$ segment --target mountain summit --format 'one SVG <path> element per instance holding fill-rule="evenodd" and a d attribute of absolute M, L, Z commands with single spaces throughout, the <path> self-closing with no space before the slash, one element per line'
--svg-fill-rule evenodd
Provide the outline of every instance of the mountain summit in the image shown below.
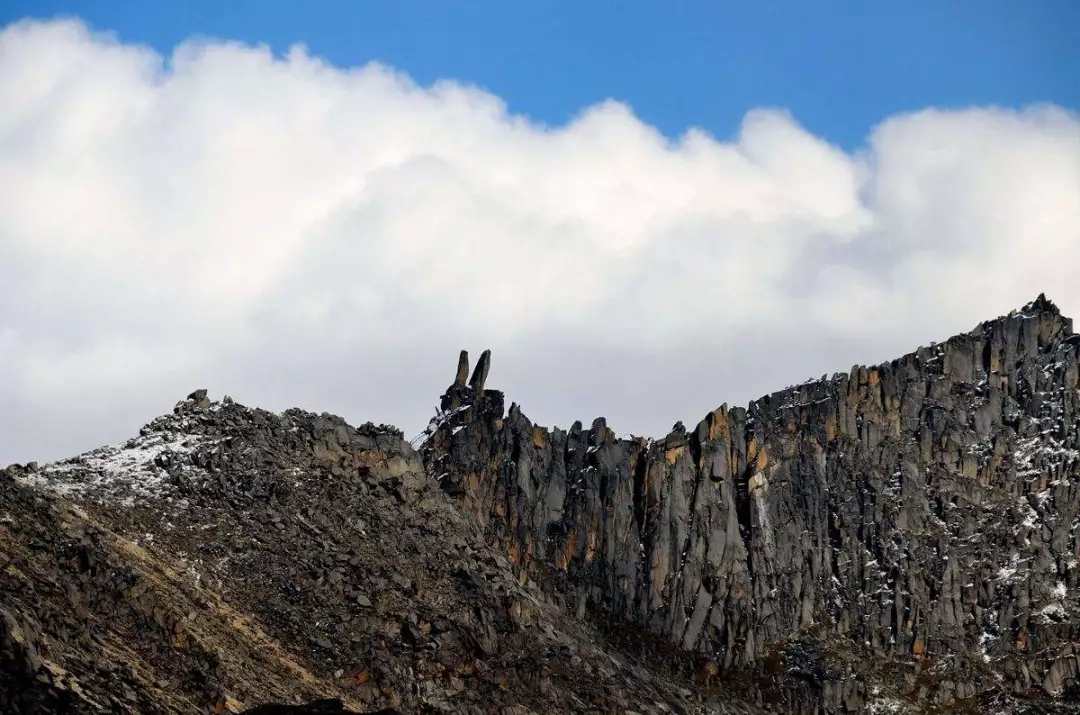
<path fill-rule="evenodd" d="M 680 423 L 663 439 L 619 439 L 602 418 L 564 430 L 538 427 L 488 383 L 492 355 L 485 350 L 471 376 L 464 351 L 433 422 L 414 446 L 396 429 L 293 410 L 277 415 L 195 392 L 130 440 L 55 464 L 14 466 L 0 472 L 0 711 L 16 713 L 308 712 L 601 713 L 1077 712 L 1080 707 L 1080 336 L 1043 295 L 1021 309 L 896 360 L 782 390 L 742 408 L 717 408 L 690 430 Z"/>

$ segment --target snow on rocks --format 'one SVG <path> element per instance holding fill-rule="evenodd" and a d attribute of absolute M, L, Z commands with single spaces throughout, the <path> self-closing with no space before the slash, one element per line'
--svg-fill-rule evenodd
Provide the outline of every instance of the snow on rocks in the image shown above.
<path fill-rule="evenodd" d="M 1074 469 L 1080 461 L 1080 451 L 1063 445 L 1060 441 L 1049 435 L 1044 434 L 1039 436 L 1018 440 L 1014 456 L 1018 477 L 1028 477 L 1042 474 L 1054 468 L 1061 469 Z"/>
<path fill-rule="evenodd" d="M 171 497 L 175 490 L 169 471 L 169 467 L 186 472 L 205 475 L 205 471 L 190 463 L 190 455 L 199 447 L 207 444 L 205 437 L 173 432 L 151 432 L 118 444 L 101 447 L 76 457 L 43 466 L 36 471 L 16 477 L 19 482 L 51 492 L 59 496 L 86 499 L 96 502 L 118 502 L 124 505 L 142 504 Z"/>
<path fill-rule="evenodd" d="M 142 428 L 138 436 L 116 444 L 99 447 L 81 455 L 41 466 L 31 465 L 14 476 L 17 482 L 63 497 L 94 502 L 134 506 L 163 501 L 174 504 L 180 474 L 189 482 L 205 479 L 209 472 L 195 464 L 192 456 L 201 449 L 214 447 L 220 441 L 199 432 L 195 412 L 216 412 L 235 403 L 228 397 L 217 403 L 209 401 L 206 390 L 197 390 L 174 406 L 173 413 L 158 417 Z"/>

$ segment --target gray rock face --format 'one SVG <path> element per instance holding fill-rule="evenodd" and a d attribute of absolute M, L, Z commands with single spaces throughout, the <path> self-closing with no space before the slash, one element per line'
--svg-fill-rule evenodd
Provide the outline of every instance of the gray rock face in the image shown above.
<path fill-rule="evenodd" d="M 618 439 L 602 418 L 564 430 L 535 427 L 515 404 L 504 414 L 501 392 L 453 386 L 422 450 L 428 471 L 484 526 L 488 538 L 520 571 L 562 598 L 570 612 L 606 623 L 635 624 L 677 647 L 706 654 L 725 674 L 782 672 L 772 685 L 760 677 L 744 690 L 761 701 L 809 712 L 955 705 L 1030 696 L 1060 702 L 1076 695 L 1080 636 L 1080 338 L 1053 304 L 1041 296 L 1023 309 L 889 363 L 785 389 L 742 408 L 719 407 L 689 431 L 680 424 L 662 440 Z"/>

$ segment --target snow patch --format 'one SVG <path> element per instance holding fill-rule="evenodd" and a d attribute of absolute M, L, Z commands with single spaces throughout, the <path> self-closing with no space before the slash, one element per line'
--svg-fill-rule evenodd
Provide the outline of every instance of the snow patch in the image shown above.
<path fill-rule="evenodd" d="M 1066 610 L 1064 605 L 1064 601 L 1067 595 L 1067 588 L 1064 582 L 1058 581 L 1055 585 L 1050 594 L 1051 602 L 1044 606 L 1038 611 L 1039 615 L 1046 617 L 1051 617 L 1057 619 L 1064 619 L 1066 616 Z"/>
<path fill-rule="evenodd" d="M 1012 583 L 1018 580 L 1016 577 L 1020 564 L 1028 559 L 1021 560 L 1018 554 L 1012 554 L 1009 565 L 1001 568 L 997 573 L 997 580 L 1004 583 Z"/>
<path fill-rule="evenodd" d="M 442 427 L 448 423 L 456 416 L 466 411 L 472 407 L 471 402 L 460 406 L 452 410 L 436 410 L 435 416 L 431 419 L 427 427 L 418 435 L 410 441 L 410 445 L 415 449 L 419 449 L 423 447 L 432 436 Z M 453 433 L 456 434 L 460 426 L 454 429 Z"/>
<path fill-rule="evenodd" d="M 170 497 L 174 489 L 167 467 L 204 474 L 203 470 L 191 464 L 190 455 L 200 447 L 209 444 L 205 437 L 169 432 L 151 432 L 123 443 L 101 447 L 73 458 L 45 465 L 37 472 L 16 477 L 19 483 L 64 497 L 84 498 L 99 503 L 116 502 L 129 507 Z"/>
<path fill-rule="evenodd" d="M 877 697 L 867 703 L 868 712 L 874 715 L 898 715 L 902 713 L 909 712 L 907 706 L 901 701 L 895 698 L 885 697 Z"/>
<path fill-rule="evenodd" d="M 1013 456 L 1018 477 L 1036 476 L 1045 473 L 1050 467 L 1067 466 L 1080 462 L 1080 451 L 1066 447 L 1058 440 L 1046 433 L 1039 436 L 1018 440 Z"/>

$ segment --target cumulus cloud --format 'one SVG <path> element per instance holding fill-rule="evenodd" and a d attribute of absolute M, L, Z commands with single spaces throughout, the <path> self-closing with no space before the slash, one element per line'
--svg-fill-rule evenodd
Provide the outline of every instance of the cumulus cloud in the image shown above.
<path fill-rule="evenodd" d="M 505 390 L 536 420 L 561 424 L 602 414 L 621 432 L 658 433 L 724 402 L 739 403 L 801 379 L 891 357 L 1009 310 L 1045 291 L 1068 312 L 1080 308 L 1080 120 L 1061 108 L 934 110 L 888 117 L 852 155 L 809 133 L 782 109 L 753 109 L 732 139 L 692 130 L 673 141 L 641 121 L 624 104 L 601 100 L 564 126 L 545 126 L 509 112 L 499 97 L 451 79 L 424 87 L 386 66 L 333 67 L 296 46 L 283 56 L 231 42 L 201 41 L 181 45 L 168 57 L 90 31 L 78 21 L 18 22 L 0 33 L 0 372 L 0 462 L 58 457 L 125 436 L 196 386 L 276 410 L 293 404 L 420 430 L 453 372 L 458 348 L 494 350 L 491 385 Z"/>

